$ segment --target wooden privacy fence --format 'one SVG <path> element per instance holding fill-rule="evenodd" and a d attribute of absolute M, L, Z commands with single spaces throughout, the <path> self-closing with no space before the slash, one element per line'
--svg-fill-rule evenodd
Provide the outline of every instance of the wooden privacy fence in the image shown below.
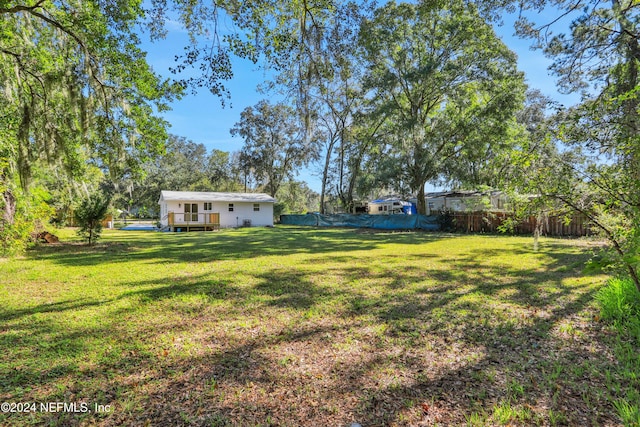
<path fill-rule="evenodd" d="M 451 212 L 453 218 L 455 231 L 466 232 L 495 232 L 499 231 L 498 227 L 503 224 L 506 220 L 512 218 L 513 214 L 501 212 Z M 542 219 L 542 234 L 552 236 L 585 236 L 592 235 L 593 233 L 585 216 L 581 214 L 575 214 L 567 224 L 564 217 L 546 216 Z M 513 230 L 517 234 L 533 234 L 537 221 L 535 216 L 530 216 L 523 220 L 519 221 Z"/>

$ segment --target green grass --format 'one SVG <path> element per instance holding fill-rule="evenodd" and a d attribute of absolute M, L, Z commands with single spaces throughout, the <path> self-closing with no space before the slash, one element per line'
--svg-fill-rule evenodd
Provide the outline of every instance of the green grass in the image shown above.
<path fill-rule="evenodd" d="M 598 292 L 595 297 L 598 302 L 600 307 L 601 317 L 606 320 L 621 321 L 625 321 L 628 319 L 638 318 L 640 315 L 640 295 L 636 289 L 635 284 L 629 279 L 617 278 L 613 278 L 608 281 L 607 285 L 601 288 Z"/>
<path fill-rule="evenodd" d="M 618 362 L 616 372 L 607 371 L 607 380 L 610 389 L 614 390 L 619 398 L 613 402 L 613 406 L 625 426 L 640 426 L 640 373 L 640 357 L 637 352 L 640 345 L 640 297 L 633 282 L 627 278 L 613 278 L 608 281 L 607 285 L 601 288 L 595 296 L 600 308 L 600 316 L 609 322 L 616 338 L 612 346 L 614 354 Z"/>
<path fill-rule="evenodd" d="M 618 371 L 610 349 L 615 336 L 594 318 L 598 312 L 593 297 L 608 277 L 582 273 L 593 243 L 582 240 L 541 239 L 540 251 L 532 251 L 532 238 L 277 227 L 182 234 L 106 230 L 100 243 L 91 248 L 79 243 L 68 229 L 60 232 L 65 245 L 37 247 L 22 258 L 0 261 L 0 402 L 83 402 L 100 405 L 109 411 L 80 413 L 0 413 L 0 424 L 97 425 L 271 425 L 347 425 L 355 420 L 363 425 L 474 425 L 485 424 L 540 425 L 617 425 L 616 407 L 632 415 L 638 409 L 623 402 L 638 381 Z"/>

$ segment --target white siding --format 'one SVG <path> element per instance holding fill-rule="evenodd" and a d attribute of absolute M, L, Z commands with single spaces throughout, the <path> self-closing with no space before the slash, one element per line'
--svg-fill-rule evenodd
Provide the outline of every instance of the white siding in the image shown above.
<path fill-rule="evenodd" d="M 368 206 L 369 206 L 369 215 L 388 215 L 392 213 L 393 209 L 393 204 L 390 202 L 386 202 L 376 203 L 370 202 Z"/>
<path fill-rule="evenodd" d="M 209 202 L 212 206 L 212 210 L 205 210 L 205 202 L 190 201 L 168 201 L 160 200 L 161 212 L 161 222 L 162 226 L 168 226 L 168 213 L 173 211 L 176 224 L 184 222 L 184 204 L 187 203 L 191 204 L 196 203 L 198 206 L 198 217 L 200 221 L 203 221 L 206 214 L 213 213 L 220 213 L 220 227 L 225 228 L 243 226 L 246 220 L 250 221 L 251 226 L 273 226 L 273 203 L 235 202 Z M 234 208 L 232 213 L 229 210 L 229 204 L 232 203 Z M 254 211 L 254 204 L 259 205 L 259 211 Z"/>
<path fill-rule="evenodd" d="M 253 208 L 254 203 L 242 202 L 213 202 L 213 212 L 220 212 L 220 225 L 222 228 L 243 226 L 245 220 L 249 220 L 252 226 L 273 226 L 273 203 L 259 203 L 260 210 L 256 212 Z M 229 204 L 233 203 L 233 212 L 229 212 Z"/>
<path fill-rule="evenodd" d="M 181 202 L 175 201 L 160 201 L 161 209 L 161 213 L 160 222 L 162 227 L 163 227 L 168 225 L 168 213 L 171 212 L 178 213 L 182 214 L 184 212 L 184 208 L 182 206 Z M 178 207 L 179 202 L 181 206 Z"/>
<path fill-rule="evenodd" d="M 443 198 L 427 198 L 426 201 L 426 214 L 429 215 L 436 214 L 444 208 L 445 204 L 445 199 Z"/>
<path fill-rule="evenodd" d="M 456 196 L 448 196 L 426 197 L 427 214 L 436 214 L 443 209 L 447 209 L 460 212 L 469 211 L 482 211 L 488 208 L 491 210 L 504 210 L 506 202 L 506 196 L 500 193 L 496 195 L 484 196 L 473 195 L 464 197 Z M 484 204 L 489 196 L 490 206 Z"/>

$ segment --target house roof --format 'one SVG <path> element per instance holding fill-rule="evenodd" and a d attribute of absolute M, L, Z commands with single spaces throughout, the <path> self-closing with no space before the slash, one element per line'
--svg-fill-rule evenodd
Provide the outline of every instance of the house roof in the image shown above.
<path fill-rule="evenodd" d="M 401 196 L 395 195 L 387 195 L 379 198 L 375 200 L 368 202 L 370 203 L 374 203 L 374 204 L 378 203 L 397 202 L 403 202 L 404 200 Z"/>
<path fill-rule="evenodd" d="M 396 203 L 398 203 L 403 206 L 409 206 L 412 204 L 409 202 L 405 201 L 398 198 L 383 198 L 375 200 L 374 200 L 368 203 L 373 204 Z"/>
<path fill-rule="evenodd" d="M 497 196 L 503 194 L 503 192 L 498 190 L 481 191 L 475 190 L 457 190 L 456 191 L 452 191 L 430 192 L 424 194 L 426 198 L 452 197 L 460 198 L 469 197 L 486 196 L 488 195 L 493 196 Z"/>
<path fill-rule="evenodd" d="M 191 201 L 214 202 L 241 202 L 264 203 L 275 203 L 276 199 L 264 193 L 243 193 L 221 192 L 204 192 L 182 191 L 161 191 L 159 202 L 162 201 Z"/>

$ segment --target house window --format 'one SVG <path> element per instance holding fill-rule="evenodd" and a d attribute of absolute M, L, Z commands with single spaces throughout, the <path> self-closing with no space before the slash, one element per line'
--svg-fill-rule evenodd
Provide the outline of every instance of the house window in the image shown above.
<path fill-rule="evenodd" d="M 234 210 L 234 205 L 233 203 L 229 203 L 228 206 L 228 210 L 229 212 L 233 212 Z"/>
<path fill-rule="evenodd" d="M 382 206 L 378 206 L 378 210 L 379 212 L 383 211 L 383 207 Z"/>
<path fill-rule="evenodd" d="M 259 212 L 260 210 L 260 204 L 256 203 L 254 204 L 253 205 L 253 211 L 255 212 Z"/>
<path fill-rule="evenodd" d="M 205 202 L 204 205 L 204 210 L 207 211 L 211 211 L 212 209 L 212 203 L 210 202 Z"/>
<path fill-rule="evenodd" d="M 428 202 L 428 206 L 429 210 L 433 210 L 435 207 L 434 202 Z"/>

